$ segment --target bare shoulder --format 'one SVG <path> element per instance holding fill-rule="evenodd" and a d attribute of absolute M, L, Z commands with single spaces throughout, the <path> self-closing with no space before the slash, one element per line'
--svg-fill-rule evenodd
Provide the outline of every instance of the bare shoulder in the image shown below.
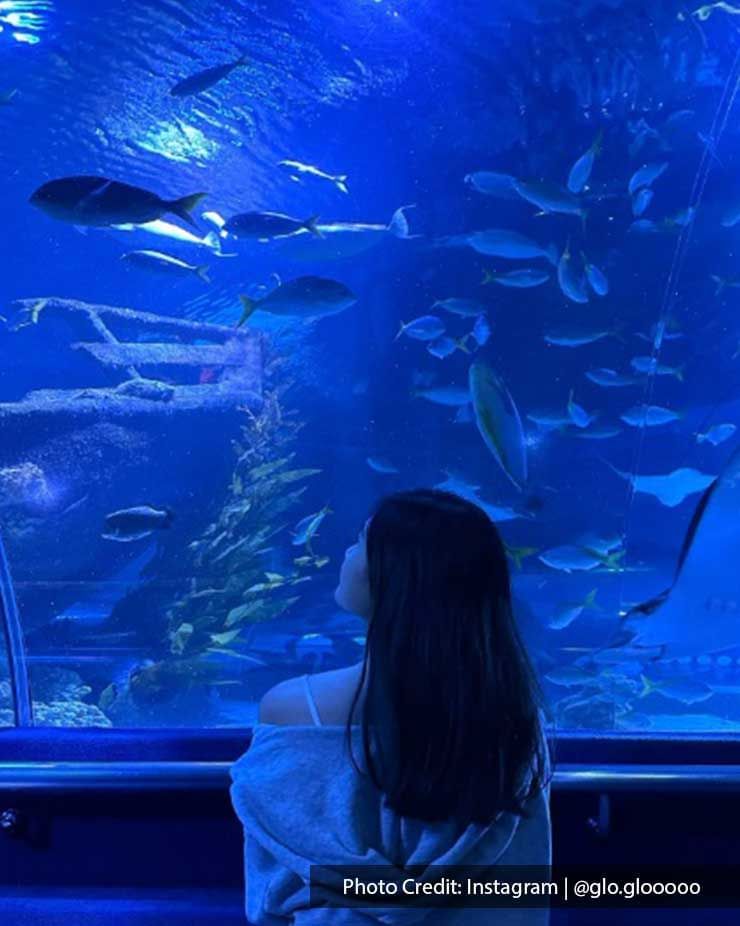
<path fill-rule="evenodd" d="M 260 723 L 279 724 L 309 724 L 313 723 L 306 696 L 304 676 L 297 676 L 281 682 L 269 689 L 260 701 L 259 712 Z M 359 666 L 354 665 L 310 675 L 310 685 L 316 701 L 320 715 L 325 722 L 332 722 L 337 708 L 341 711 L 349 688 L 359 677 Z"/>

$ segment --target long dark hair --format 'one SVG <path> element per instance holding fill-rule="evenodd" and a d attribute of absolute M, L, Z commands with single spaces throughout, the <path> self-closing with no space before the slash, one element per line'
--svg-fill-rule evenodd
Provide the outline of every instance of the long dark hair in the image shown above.
<path fill-rule="evenodd" d="M 493 522 L 478 506 L 454 494 L 437 490 L 420 489 L 392 494 L 381 500 L 370 520 L 366 540 L 371 608 L 362 673 L 347 722 L 346 735 L 353 763 L 361 773 L 351 749 L 351 722 L 363 687 L 367 681 L 361 719 L 363 749 L 369 774 L 390 807 L 399 814 L 429 821 L 490 822 L 503 810 L 526 816 L 525 802 L 545 786 L 548 766 L 547 744 L 541 722 L 542 693 L 513 619 L 508 566 L 504 547 Z"/>

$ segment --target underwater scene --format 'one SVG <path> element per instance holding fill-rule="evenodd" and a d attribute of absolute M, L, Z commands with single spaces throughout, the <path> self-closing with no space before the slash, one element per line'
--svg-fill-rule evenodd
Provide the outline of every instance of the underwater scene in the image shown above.
<path fill-rule="evenodd" d="M 259 698 L 281 679 L 358 662 L 365 643 L 363 620 L 338 610 L 332 597 L 343 555 L 382 494 L 433 485 L 478 502 L 498 525 L 508 551 L 517 617 L 547 697 L 553 725 L 560 731 L 730 733 L 740 730 L 740 431 L 740 5 L 659 0 L 474 0 L 458 4 L 432 0 L 128 0 L 0 0 L 1 286 L 0 319 L 0 587 L 7 625 L 0 657 L 0 723 L 100 727 L 242 727 L 256 722 Z"/>

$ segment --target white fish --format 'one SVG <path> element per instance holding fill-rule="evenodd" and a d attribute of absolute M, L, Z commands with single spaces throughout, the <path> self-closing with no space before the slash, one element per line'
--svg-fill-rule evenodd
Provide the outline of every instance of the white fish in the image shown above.
<path fill-rule="evenodd" d="M 451 313 L 464 317 L 477 317 L 486 312 L 486 307 L 481 303 L 473 299 L 461 297 L 451 297 L 442 300 L 438 300 L 433 303 L 432 308 L 442 308 Z"/>
<path fill-rule="evenodd" d="M 478 171 L 465 175 L 464 182 L 480 193 L 503 199 L 516 199 L 517 195 L 514 186 L 516 178 L 507 174 L 489 171 Z"/>
<path fill-rule="evenodd" d="M 443 386 L 412 390 L 412 397 L 418 397 L 437 404 L 454 407 L 467 405 L 471 400 L 469 389 L 455 386 Z"/>
<path fill-rule="evenodd" d="M 702 443 L 706 441 L 716 446 L 730 438 L 736 432 L 736 425 L 729 423 L 713 426 L 703 433 L 696 433 L 697 443 Z"/>
<path fill-rule="evenodd" d="M 668 167 L 668 162 L 662 162 L 658 163 L 651 163 L 645 164 L 636 171 L 632 176 L 628 184 L 628 192 L 632 196 L 639 188 L 651 186 L 653 182 L 661 176 Z"/>
<path fill-rule="evenodd" d="M 466 243 L 477 252 L 489 256 L 497 256 L 512 259 L 527 259 L 543 257 L 556 266 L 558 260 L 557 247 L 553 244 L 543 247 L 531 239 L 517 232 L 506 229 L 489 229 L 484 231 L 473 232 L 462 236 L 462 243 Z"/>
<path fill-rule="evenodd" d="M 299 161 L 293 160 L 283 160 L 278 162 L 278 166 L 286 167 L 293 172 L 293 179 L 300 180 L 301 175 L 311 176 L 331 182 L 342 192 L 346 194 L 349 192 L 346 183 L 347 179 L 347 175 L 332 175 L 325 172 L 316 166 L 305 164 Z"/>
<path fill-rule="evenodd" d="M 681 413 L 659 406 L 641 404 L 633 407 L 620 416 L 621 420 L 630 425 L 636 427 L 642 427 L 646 426 L 651 427 L 658 426 L 676 421 L 682 417 Z"/>
<path fill-rule="evenodd" d="M 603 135 L 603 127 L 599 131 L 592 145 L 574 163 L 569 173 L 567 185 L 570 192 L 575 194 L 581 193 L 588 182 L 596 158 L 600 152 Z"/>
<path fill-rule="evenodd" d="M 624 387 L 639 384 L 643 381 L 639 378 L 620 374 L 615 370 L 608 368 L 599 368 L 587 371 L 584 375 L 592 382 L 603 387 Z"/>
<path fill-rule="evenodd" d="M 128 224 L 110 226 L 115 230 L 129 232 L 135 232 L 140 231 L 160 237 L 164 237 L 182 244 L 188 244 L 197 247 L 202 247 L 221 255 L 221 243 L 217 233 L 211 232 L 201 238 L 189 231 L 173 223 L 161 219 L 140 225 Z"/>
<path fill-rule="evenodd" d="M 567 404 L 568 414 L 575 425 L 580 428 L 586 428 L 599 416 L 596 414 L 589 414 L 584 408 L 574 401 L 574 391 L 570 390 L 569 399 Z"/>

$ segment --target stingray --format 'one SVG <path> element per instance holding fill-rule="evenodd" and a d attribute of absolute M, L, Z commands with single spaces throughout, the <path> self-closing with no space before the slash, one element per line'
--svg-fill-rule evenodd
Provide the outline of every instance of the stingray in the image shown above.
<path fill-rule="evenodd" d="M 737 448 L 715 481 L 704 492 L 693 514 L 679 556 L 673 583 L 662 594 L 631 609 L 625 617 L 625 627 L 632 637 L 631 642 L 641 647 L 662 646 L 660 658 L 696 657 L 740 649 L 740 448 Z"/>

